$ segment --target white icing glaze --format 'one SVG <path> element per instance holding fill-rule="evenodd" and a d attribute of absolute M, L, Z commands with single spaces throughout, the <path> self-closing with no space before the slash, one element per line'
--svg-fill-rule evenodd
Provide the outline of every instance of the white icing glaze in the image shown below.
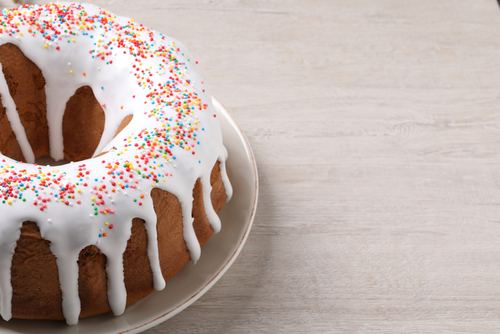
<path fill-rule="evenodd" d="M 10 266 L 23 221 L 36 221 L 43 239 L 50 241 L 50 249 L 56 257 L 63 300 L 63 312 L 68 324 L 77 324 L 80 311 L 80 302 L 78 294 L 78 255 L 87 245 L 96 245 L 107 258 L 108 299 L 115 316 L 125 311 L 126 295 L 123 272 L 123 254 L 131 234 L 132 219 L 136 217 L 144 219 L 149 242 L 148 254 L 156 290 L 166 287 L 160 267 L 156 230 L 156 218 L 150 191 L 156 187 L 171 193 L 179 199 L 183 213 L 184 237 L 193 262 L 200 258 L 200 246 L 193 229 L 192 206 L 194 184 L 199 177 L 203 184 L 203 198 L 208 219 L 215 233 L 220 230 L 220 221 L 211 204 L 210 172 L 219 159 L 223 181 L 229 201 L 232 192 L 225 168 L 227 152 L 223 145 L 219 122 L 216 118 L 210 95 L 185 47 L 175 40 L 131 22 L 128 18 L 116 17 L 93 5 L 61 3 L 54 5 L 22 7 L 16 11 L 3 13 L 0 21 L 7 22 L 10 14 L 15 16 L 10 22 L 20 31 L 5 28 L 0 34 L 0 44 L 13 43 L 40 68 L 44 76 L 51 154 L 56 160 L 64 158 L 62 122 L 67 101 L 82 86 L 90 86 L 105 113 L 105 127 L 95 155 L 108 150 L 105 156 L 56 167 L 46 167 L 17 162 L 0 154 L 0 202 L 0 212 L 4 218 L 0 225 L 0 312 L 5 321 L 11 318 L 11 302 Z M 28 161 L 32 162 L 34 158 L 4 78 L 0 74 L 0 94 L 14 132 Z M 39 22 L 62 23 L 56 14 L 55 10 L 74 11 L 73 18 L 84 12 L 84 18 L 108 18 L 100 23 L 78 21 L 69 31 L 63 32 L 64 26 L 55 29 L 61 33 L 54 33 L 45 25 L 43 34 L 19 19 L 25 15 Z M 123 118 L 133 113 L 133 120 L 117 137 L 113 138 Z M 129 53 L 131 47 L 141 51 L 157 50 L 142 57 Z M 17 182 L 7 185 L 4 181 L 12 175 Z M 106 58 L 94 57 L 102 51 Z M 145 70 L 139 81 L 135 75 Z M 156 87 L 159 91 L 153 96 L 149 95 Z"/>

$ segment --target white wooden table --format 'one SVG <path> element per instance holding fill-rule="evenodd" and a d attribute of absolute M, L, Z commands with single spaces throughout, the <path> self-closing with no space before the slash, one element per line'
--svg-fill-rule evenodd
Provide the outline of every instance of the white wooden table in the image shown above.
<path fill-rule="evenodd" d="M 239 258 L 222 279 L 196 303 L 178 315 L 144 333 L 321 333 L 500 333 L 500 10 L 496 0 L 418 0 L 252 1 L 124 1 L 102 0 L 94 2 L 113 12 L 130 17 L 183 42 L 191 50 L 215 96 L 230 110 L 248 137 L 257 159 L 260 177 L 260 200 L 253 230 Z"/>

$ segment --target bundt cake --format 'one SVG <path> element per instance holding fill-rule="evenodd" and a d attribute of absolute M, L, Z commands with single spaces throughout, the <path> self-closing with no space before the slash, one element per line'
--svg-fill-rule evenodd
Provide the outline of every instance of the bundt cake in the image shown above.
<path fill-rule="evenodd" d="M 220 229 L 219 211 L 232 193 L 225 166 L 227 152 L 223 145 L 220 127 L 208 90 L 186 48 L 173 39 L 124 17 L 118 17 L 96 6 L 87 4 L 58 3 L 43 5 L 23 5 L 16 9 L 2 11 L 0 18 L 0 225 L 0 313 L 3 318 L 44 319 L 66 319 L 67 324 L 76 324 L 80 318 L 112 311 L 118 316 L 131 304 L 158 290 L 190 260 L 197 262 L 201 246 Z M 66 159 L 72 162 L 59 166 L 42 166 L 35 163 L 41 156 L 50 156 L 56 160 Z"/>

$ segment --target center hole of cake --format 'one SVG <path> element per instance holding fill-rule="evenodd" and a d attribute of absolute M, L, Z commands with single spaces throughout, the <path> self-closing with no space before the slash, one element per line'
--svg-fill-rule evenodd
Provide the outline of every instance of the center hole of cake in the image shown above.
<path fill-rule="evenodd" d="M 71 162 L 65 159 L 60 160 L 56 160 L 51 157 L 47 156 L 42 156 L 35 160 L 36 165 L 37 164 L 43 166 L 48 166 L 46 165 L 53 166 L 58 166 L 66 164 Z"/>

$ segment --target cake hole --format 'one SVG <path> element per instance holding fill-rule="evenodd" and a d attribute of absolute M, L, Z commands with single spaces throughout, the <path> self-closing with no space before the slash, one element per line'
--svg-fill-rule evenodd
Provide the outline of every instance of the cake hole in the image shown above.
<path fill-rule="evenodd" d="M 65 159 L 59 160 L 58 161 L 48 156 L 42 156 L 35 160 L 35 163 L 42 166 L 48 166 L 46 165 L 53 166 L 58 166 L 70 163 L 71 162 Z"/>
<path fill-rule="evenodd" d="M 21 146 L 30 145 L 35 157 L 35 164 L 57 166 L 73 161 L 75 162 L 92 158 L 101 140 L 105 125 L 105 114 L 103 108 L 96 98 L 90 86 L 81 86 L 67 102 L 64 114 L 62 127 L 64 151 L 64 160 L 56 161 L 50 157 L 49 138 L 46 110 L 45 80 L 39 68 L 29 59 L 22 52 L 17 46 L 8 43 L 0 46 L 0 61 L 3 70 L 0 74 L 3 74 L 8 85 L 8 91 L 2 91 L 1 94 L 10 95 L 15 103 L 15 107 L 21 121 L 20 125 L 10 122 L 7 116 L 7 111 L 0 98 L 0 152 L 4 155 L 15 160 L 26 162 L 26 158 L 21 150 Z M 12 130 L 22 125 L 26 134 L 27 142 L 20 142 Z M 115 137 L 132 121 L 133 115 L 127 115 L 122 121 L 113 137 Z"/>

